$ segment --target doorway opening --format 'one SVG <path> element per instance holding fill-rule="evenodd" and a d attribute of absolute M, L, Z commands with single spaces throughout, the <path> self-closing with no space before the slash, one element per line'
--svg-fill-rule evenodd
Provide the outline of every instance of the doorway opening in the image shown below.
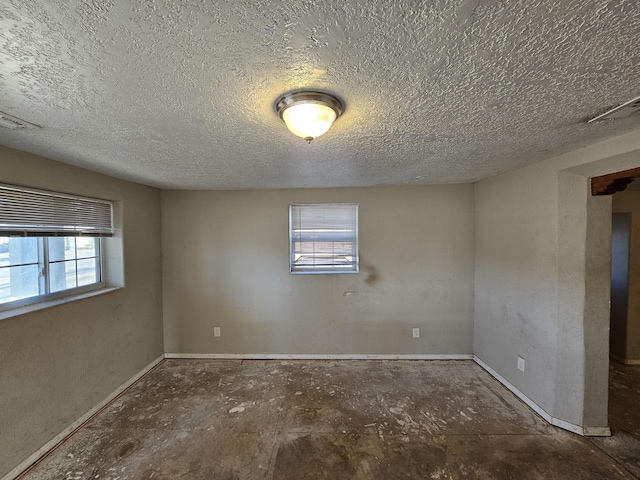
<path fill-rule="evenodd" d="M 594 440 L 599 446 L 617 460 L 630 472 L 637 476 L 640 476 L 640 459 L 637 454 L 640 449 L 640 382 L 640 182 L 631 180 L 626 188 L 612 195 L 611 238 L 611 290 L 610 313 L 608 413 L 609 424 L 612 434 L 611 438 Z"/>
<path fill-rule="evenodd" d="M 610 314 L 610 358 L 624 364 L 627 358 L 628 322 L 629 292 L 629 270 L 631 231 L 631 212 L 616 212 L 615 201 L 612 216 L 612 241 L 611 264 L 611 291 Z"/>

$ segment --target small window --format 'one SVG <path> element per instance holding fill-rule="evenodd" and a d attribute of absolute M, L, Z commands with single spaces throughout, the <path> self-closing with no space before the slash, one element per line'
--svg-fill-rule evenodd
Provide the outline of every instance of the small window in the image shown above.
<path fill-rule="evenodd" d="M 112 202 L 0 184 L 0 309 L 4 310 L 12 308 L 98 288 L 104 284 L 102 269 L 102 237 L 113 236 Z"/>
<path fill-rule="evenodd" d="M 290 242 L 290 273 L 300 274 L 359 273 L 358 240 L 358 204 L 311 204 L 309 205 L 290 205 L 289 214 Z"/>
<path fill-rule="evenodd" d="M 84 287 L 101 285 L 102 281 L 101 266 L 101 238 L 77 237 L 0 237 L 0 304 L 11 304 L 8 306 L 18 306 L 29 302 L 25 299 L 40 300 L 40 297 L 64 291 L 80 289 Z"/>

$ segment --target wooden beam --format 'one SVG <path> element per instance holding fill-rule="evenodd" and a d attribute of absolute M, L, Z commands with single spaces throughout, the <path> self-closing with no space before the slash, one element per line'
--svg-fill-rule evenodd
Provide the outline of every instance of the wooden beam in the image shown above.
<path fill-rule="evenodd" d="M 640 167 L 637 168 L 591 178 L 591 193 L 593 196 L 604 195 L 610 195 L 619 192 L 624 191 L 629 184 L 633 182 L 636 178 L 640 177 Z"/>

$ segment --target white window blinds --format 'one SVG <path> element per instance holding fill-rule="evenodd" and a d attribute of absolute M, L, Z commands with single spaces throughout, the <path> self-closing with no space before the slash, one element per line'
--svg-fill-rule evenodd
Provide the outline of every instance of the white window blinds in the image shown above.
<path fill-rule="evenodd" d="M 112 212 L 114 203 L 108 201 L 8 185 L 0 185 L 0 236 L 113 236 Z"/>
<path fill-rule="evenodd" d="M 357 273 L 359 268 L 358 247 L 358 204 L 315 204 L 311 205 L 290 205 L 290 273 Z"/>

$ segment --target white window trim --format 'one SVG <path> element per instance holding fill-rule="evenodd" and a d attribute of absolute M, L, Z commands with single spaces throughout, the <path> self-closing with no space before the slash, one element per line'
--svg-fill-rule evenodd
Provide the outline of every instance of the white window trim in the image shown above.
<path fill-rule="evenodd" d="M 72 302 L 88 298 L 122 289 L 122 287 L 111 287 L 103 285 L 101 288 L 85 290 L 83 286 L 74 290 L 74 294 L 65 296 L 55 297 L 59 293 L 68 293 L 68 290 L 50 295 L 57 298 L 49 298 L 45 300 L 20 306 L 16 306 L 7 310 L 0 310 L 0 321 L 10 318 Z"/>

